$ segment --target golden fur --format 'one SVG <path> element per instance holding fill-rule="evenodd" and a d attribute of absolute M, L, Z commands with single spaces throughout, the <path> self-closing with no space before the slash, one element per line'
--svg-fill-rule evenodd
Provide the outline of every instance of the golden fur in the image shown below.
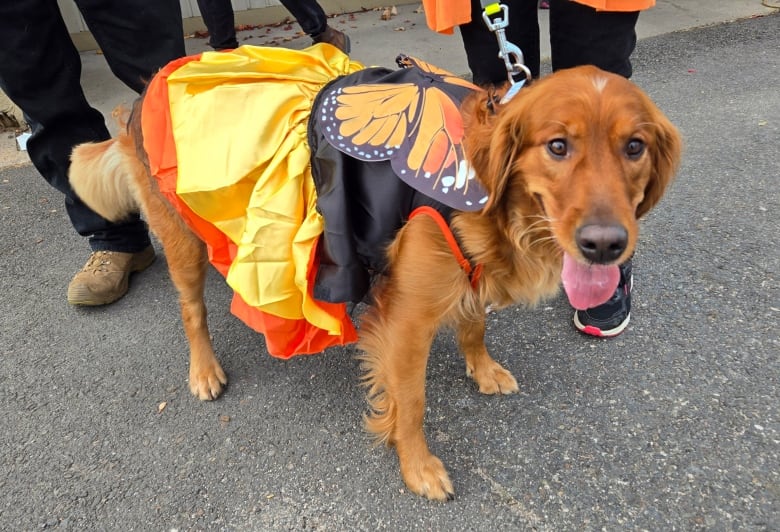
<path fill-rule="evenodd" d="M 436 223 L 424 216 L 416 217 L 403 227 L 388 250 L 390 271 L 375 287 L 373 304 L 362 321 L 360 339 L 370 411 L 365 420 L 368 430 L 397 450 L 402 476 L 411 491 L 439 501 L 453 497 L 454 490 L 443 463 L 429 451 L 423 431 L 426 368 L 430 345 L 441 326 L 454 327 L 467 371 L 485 394 L 509 394 L 519 390 L 515 378 L 489 355 L 484 344 L 486 306 L 501 307 L 516 303 L 533 304 L 559 290 L 563 251 L 585 262 L 577 241 L 577 229 L 592 223 L 620 225 L 628 235 L 625 247 L 610 263 L 621 263 L 633 254 L 638 234 L 637 220 L 659 201 L 680 160 L 681 140 L 675 128 L 642 91 L 628 81 L 588 66 L 555 73 L 527 88 L 507 104 L 490 111 L 483 92 L 463 104 L 468 158 L 489 194 L 489 201 L 481 212 L 455 214 L 451 224 L 469 258 L 485 267 L 475 290 L 455 260 Z M 126 132 L 116 139 L 75 148 L 70 181 L 81 198 L 103 216 L 116 221 L 139 207 L 164 248 L 172 278 L 179 292 L 184 327 L 190 346 L 190 386 L 193 394 L 203 400 L 218 398 L 227 380 L 210 343 L 203 297 L 207 261 L 205 247 L 190 231 L 160 193 L 147 168 L 137 111 Z"/>

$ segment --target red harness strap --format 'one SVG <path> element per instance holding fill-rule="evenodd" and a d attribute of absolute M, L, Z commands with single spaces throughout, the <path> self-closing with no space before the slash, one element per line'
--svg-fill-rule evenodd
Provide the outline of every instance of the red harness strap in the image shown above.
<path fill-rule="evenodd" d="M 433 208 L 428 206 L 422 206 L 415 209 L 409 216 L 409 220 L 418 215 L 427 215 L 436 222 L 452 251 L 459 265 L 469 278 L 472 288 L 476 290 L 483 268 L 483 264 L 478 264 L 473 267 L 471 263 L 463 254 L 454 235 L 447 222 L 439 212 Z"/>

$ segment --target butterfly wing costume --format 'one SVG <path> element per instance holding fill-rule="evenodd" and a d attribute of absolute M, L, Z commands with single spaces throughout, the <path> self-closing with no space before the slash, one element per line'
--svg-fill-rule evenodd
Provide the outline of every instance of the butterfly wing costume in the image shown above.
<path fill-rule="evenodd" d="M 451 210 L 478 210 L 487 198 L 464 156 L 462 120 L 457 108 L 475 86 L 425 63 L 401 55 L 399 69 L 365 68 L 330 45 L 320 44 L 302 51 L 248 46 L 229 52 L 209 52 L 176 60 L 164 68 L 149 84 L 141 112 L 145 152 L 161 190 L 192 230 L 207 244 L 209 259 L 234 291 L 231 311 L 253 329 L 264 334 L 270 355 L 286 358 L 356 341 L 356 334 L 345 304 L 362 300 L 369 289 L 371 276 L 385 269 L 384 249 L 417 206 L 431 206 L 448 218 Z"/>

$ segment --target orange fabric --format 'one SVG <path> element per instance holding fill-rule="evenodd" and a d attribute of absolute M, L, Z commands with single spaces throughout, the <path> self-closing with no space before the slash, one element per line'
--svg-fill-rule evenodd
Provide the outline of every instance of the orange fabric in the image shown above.
<path fill-rule="evenodd" d="M 471 22 L 471 6 L 469 0 L 422 0 L 423 6 L 428 27 L 435 32 L 449 35 L 453 33 L 454 27 Z M 626 12 L 642 11 L 655 6 L 655 0 L 571 0 L 601 11 Z"/>
<path fill-rule="evenodd" d="M 469 0 L 422 0 L 427 24 L 430 29 L 438 33 L 447 34 L 452 34 L 454 27 L 471 22 L 471 9 Z"/>
<path fill-rule="evenodd" d="M 655 6 L 655 0 L 573 0 L 581 4 L 589 6 L 599 11 L 622 12 L 632 12 L 645 10 Z"/>
<path fill-rule="evenodd" d="M 156 177 L 161 191 L 199 238 L 205 242 L 220 242 L 218 245 L 208 245 L 209 260 L 224 277 L 236 248 L 230 242 L 225 240 L 223 234 L 212 225 L 203 220 L 191 211 L 187 205 L 179 201 L 176 195 L 177 161 L 175 143 L 173 139 L 167 95 L 167 76 L 184 64 L 200 58 L 199 54 L 178 59 L 165 66 L 148 85 L 142 109 L 142 123 L 144 148 L 148 156 L 151 174 Z"/>
<path fill-rule="evenodd" d="M 234 294 L 231 304 L 231 312 L 238 317 L 253 330 L 263 333 L 266 339 L 266 346 L 269 353 L 278 358 L 287 359 L 300 354 L 316 354 L 331 346 L 357 342 L 357 334 L 344 304 L 337 304 L 318 301 L 319 305 L 332 315 L 342 318 L 342 336 L 330 335 L 325 331 L 310 324 L 304 319 L 285 319 L 258 310 L 244 302 L 238 294 Z M 314 284 L 317 269 L 316 248 L 311 256 L 308 272 L 309 280 L 309 293 Z"/>
<path fill-rule="evenodd" d="M 201 59 L 199 54 L 175 60 L 164 67 L 153 79 L 147 88 L 141 115 L 144 145 L 149 161 L 151 173 L 156 177 L 161 191 L 194 233 L 206 243 L 210 263 L 225 277 L 235 254 L 236 246 L 215 226 L 195 214 L 176 194 L 177 169 L 178 165 L 169 108 L 167 78 L 184 64 Z M 265 335 L 267 350 L 273 357 L 288 358 L 295 355 L 320 353 L 328 347 L 357 342 L 357 334 L 344 304 L 320 303 L 342 322 L 342 335 L 333 335 L 308 323 L 304 319 L 290 320 L 267 314 L 247 304 L 235 293 L 231 306 L 231 312 L 254 330 Z M 316 245 L 310 259 L 308 275 L 311 287 L 316 269 Z"/>

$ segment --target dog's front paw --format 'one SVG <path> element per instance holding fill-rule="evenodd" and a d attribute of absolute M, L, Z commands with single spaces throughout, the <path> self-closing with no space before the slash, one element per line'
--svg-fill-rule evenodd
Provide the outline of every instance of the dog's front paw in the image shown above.
<path fill-rule="evenodd" d="M 446 501 L 454 499 L 454 490 L 446 469 L 440 459 L 429 453 L 425 458 L 413 460 L 401 460 L 401 474 L 408 488 L 415 493 L 433 500 Z"/>
<path fill-rule="evenodd" d="M 213 400 L 220 396 L 223 390 L 223 386 L 227 384 L 227 378 L 218 361 L 214 361 L 200 366 L 191 366 L 189 379 L 190 389 L 193 394 L 201 400 Z"/>
<path fill-rule="evenodd" d="M 515 393 L 519 391 L 518 383 L 511 373 L 492 359 L 488 359 L 486 363 L 480 365 L 474 368 L 467 366 L 467 375 L 471 377 L 478 384 L 480 392 L 484 394 L 508 394 Z"/>

